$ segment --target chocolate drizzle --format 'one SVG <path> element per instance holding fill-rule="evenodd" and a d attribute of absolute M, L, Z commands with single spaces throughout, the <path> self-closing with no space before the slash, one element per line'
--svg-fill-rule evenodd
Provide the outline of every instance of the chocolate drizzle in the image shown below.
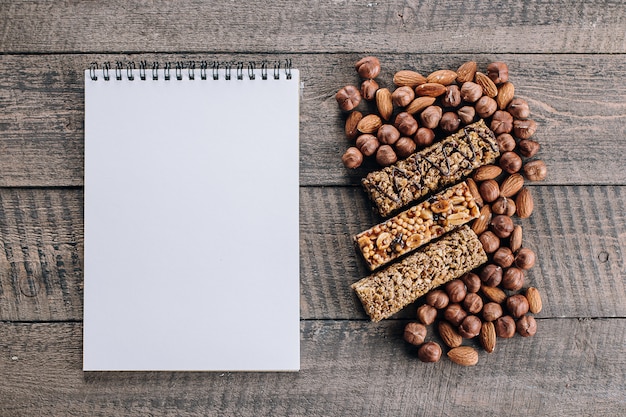
<path fill-rule="evenodd" d="M 432 179 L 437 182 L 436 187 L 461 179 L 460 175 L 465 175 L 476 167 L 477 159 L 481 165 L 491 161 L 482 161 L 485 157 L 485 152 L 490 149 L 497 155 L 499 151 L 493 134 L 481 121 L 473 125 L 467 126 L 456 134 L 429 148 L 427 152 L 416 153 L 404 161 L 400 162 L 401 166 L 394 165 L 381 172 L 386 174 L 388 181 L 368 181 L 367 185 L 377 191 L 379 196 L 391 201 L 395 207 L 390 210 L 380 210 L 382 215 L 392 211 L 411 201 L 403 201 L 408 198 L 417 199 L 425 194 L 424 190 L 433 186 Z M 442 157 L 439 161 L 433 159 L 434 152 L 439 152 Z M 428 173 L 433 170 L 437 171 L 436 175 L 431 175 L 430 183 L 425 183 L 429 178 Z M 454 154 L 460 155 L 460 160 L 455 162 Z M 408 190 L 403 199 L 401 194 L 403 190 Z"/>

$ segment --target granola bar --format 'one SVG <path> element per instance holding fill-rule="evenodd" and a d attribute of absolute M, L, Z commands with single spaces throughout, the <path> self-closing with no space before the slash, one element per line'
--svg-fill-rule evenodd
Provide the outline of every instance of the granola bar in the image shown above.
<path fill-rule="evenodd" d="M 428 194 L 455 183 L 467 176 L 475 169 L 480 166 L 494 162 L 499 155 L 499 149 L 493 132 L 481 120 L 463 128 L 456 133 L 431 146 L 411 155 L 407 158 L 381 170 L 370 173 L 362 181 L 363 186 L 381 216 L 385 217 Z"/>
<path fill-rule="evenodd" d="M 466 183 L 462 182 L 439 193 L 384 222 L 356 235 L 354 239 L 356 246 L 363 256 L 370 270 L 380 267 L 444 234 L 479 216 L 479 209 L 473 196 Z"/>
<path fill-rule="evenodd" d="M 487 256 L 477 236 L 468 226 L 464 225 L 458 229 L 445 235 L 440 239 L 426 245 L 402 260 L 351 285 L 356 292 L 370 318 L 375 322 L 389 317 L 427 293 L 432 289 L 460 276 L 486 262 Z"/>

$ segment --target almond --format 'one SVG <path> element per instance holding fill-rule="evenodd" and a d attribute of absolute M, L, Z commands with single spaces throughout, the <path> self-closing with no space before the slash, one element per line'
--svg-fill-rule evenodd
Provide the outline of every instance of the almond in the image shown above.
<path fill-rule="evenodd" d="M 529 189 L 524 186 L 518 193 L 515 201 L 516 205 L 516 211 L 517 215 L 521 218 L 528 218 L 532 213 L 534 206 L 533 199 Z"/>
<path fill-rule="evenodd" d="M 376 93 L 376 103 L 378 111 L 381 117 L 385 120 L 389 120 L 393 112 L 393 108 L 392 93 L 386 88 L 379 88 Z"/>
<path fill-rule="evenodd" d="M 450 348 L 454 348 L 460 346 L 462 342 L 462 336 L 458 334 L 456 330 L 452 326 L 451 324 L 446 321 L 440 321 L 438 325 L 438 329 L 440 336 L 445 344 Z"/>
<path fill-rule="evenodd" d="M 440 96 L 446 92 L 446 86 L 438 83 L 425 83 L 417 86 L 415 90 L 416 95 L 421 97 L 425 96 L 430 97 L 436 97 Z"/>
<path fill-rule="evenodd" d="M 485 165 L 478 168 L 473 175 L 473 179 L 478 182 L 487 180 L 494 179 L 499 176 L 502 172 L 502 168 L 496 165 Z"/>
<path fill-rule="evenodd" d="M 514 173 L 505 179 L 500 186 L 500 196 L 505 197 L 512 197 L 520 191 L 524 184 L 524 179 L 522 175 L 518 173 Z"/>
<path fill-rule="evenodd" d="M 461 65 L 456 71 L 457 75 L 457 79 L 456 79 L 458 83 L 462 83 L 473 80 L 477 69 L 477 63 L 474 61 L 468 61 Z"/>
<path fill-rule="evenodd" d="M 357 125 L 363 117 L 362 113 L 358 111 L 352 111 L 348 116 L 345 123 L 345 133 L 347 138 L 354 141 L 358 135 Z"/>
<path fill-rule="evenodd" d="M 506 300 L 507 296 L 501 288 L 488 286 L 481 286 L 481 291 L 485 296 L 488 299 L 493 302 L 500 304 Z"/>
<path fill-rule="evenodd" d="M 514 85 L 510 82 L 505 82 L 497 87 L 497 91 L 496 102 L 500 110 L 505 110 L 508 105 L 512 100 L 514 96 L 515 90 Z"/>
<path fill-rule="evenodd" d="M 483 206 L 484 201 L 483 203 L 482 197 L 481 197 L 477 186 L 474 180 L 470 178 L 466 178 L 466 183 L 470 192 L 475 200 L 477 205 L 479 206 Z"/>
<path fill-rule="evenodd" d="M 495 84 L 487 75 L 481 72 L 476 72 L 475 77 L 475 83 L 482 87 L 483 91 L 483 94 L 489 97 L 493 98 L 497 96 L 498 92 L 497 86 Z"/>
<path fill-rule="evenodd" d="M 430 106 L 437 100 L 433 97 L 417 97 L 407 106 L 405 110 L 409 113 L 413 115 L 421 111 Z"/>
<path fill-rule="evenodd" d="M 428 83 L 438 83 L 446 86 L 451 84 L 455 81 L 457 77 L 457 73 L 451 70 L 438 70 L 428 75 L 427 80 Z"/>
<path fill-rule="evenodd" d="M 529 311 L 534 314 L 539 313 L 542 309 L 542 300 L 539 291 L 534 287 L 529 287 L 525 294 L 529 304 Z"/>
<path fill-rule="evenodd" d="M 406 70 L 401 70 L 394 74 L 393 81 L 396 86 L 409 86 L 413 88 L 419 85 L 427 82 L 424 76 L 414 71 Z"/>
<path fill-rule="evenodd" d="M 382 122 L 381 118 L 377 115 L 373 114 L 369 114 L 360 120 L 357 125 L 357 130 L 362 133 L 368 133 L 375 134 L 380 127 L 382 126 Z"/>
<path fill-rule="evenodd" d="M 481 328 L 479 335 L 479 341 L 481 345 L 488 353 L 492 353 L 494 351 L 496 342 L 496 336 L 495 327 L 493 322 L 483 322 Z"/>
<path fill-rule="evenodd" d="M 516 225 L 513 231 L 510 236 L 509 241 L 509 247 L 513 253 L 514 253 L 521 248 L 522 244 L 522 228 L 520 225 Z"/>
<path fill-rule="evenodd" d="M 485 205 L 481 208 L 479 216 L 472 224 L 471 228 L 477 235 L 481 235 L 485 231 L 488 229 L 492 214 L 491 209 L 489 205 Z"/>
<path fill-rule="evenodd" d="M 478 362 L 478 354 L 477 350 L 469 346 L 460 346 L 450 350 L 447 355 L 453 362 L 459 365 L 466 366 L 475 366 Z"/>

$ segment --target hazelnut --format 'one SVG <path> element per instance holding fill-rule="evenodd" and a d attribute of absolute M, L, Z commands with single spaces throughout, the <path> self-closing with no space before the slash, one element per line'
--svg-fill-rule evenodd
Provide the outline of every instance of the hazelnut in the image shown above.
<path fill-rule="evenodd" d="M 394 146 L 396 153 L 399 158 L 405 158 L 414 153 L 416 149 L 416 145 L 414 141 L 409 137 L 401 137 L 395 144 Z"/>
<path fill-rule="evenodd" d="M 500 240 L 492 231 L 486 231 L 480 234 L 479 239 L 486 253 L 494 253 L 500 246 Z"/>
<path fill-rule="evenodd" d="M 390 124 L 384 124 L 379 128 L 377 133 L 377 137 L 381 144 L 392 145 L 400 138 L 400 133 L 396 127 Z"/>
<path fill-rule="evenodd" d="M 502 110 L 497 110 L 493 115 L 491 123 L 491 128 L 497 136 L 498 135 L 504 133 L 510 133 L 512 129 L 513 125 L 513 118 L 509 112 Z"/>
<path fill-rule="evenodd" d="M 535 318 L 531 316 L 524 315 L 517 321 L 516 325 L 516 329 L 519 334 L 523 337 L 527 337 L 534 336 L 537 330 L 537 326 Z"/>
<path fill-rule="evenodd" d="M 516 146 L 516 142 L 512 135 L 508 133 L 503 133 L 499 135 L 498 135 L 496 139 L 500 152 L 512 151 L 514 150 Z"/>
<path fill-rule="evenodd" d="M 464 338 L 470 339 L 477 336 L 480 332 L 482 324 L 481 320 L 477 316 L 473 315 L 468 315 L 461 323 L 459 326 L 458 333 Z"/>
<path fill-rule="evenodd" d="M 417 317 L 421 323 L 427 326 L 433 323 L 437 316 L 437 310 L 433 307 L 427 304 L 422 304 L 417 310 Z"/>
<path fill-rule="evenodd" d="M 433 143 L 435 135 L 434 131 L 432 129 L 424 127 L 420 127 L 417 131 L 414 138 L 415 141 L 418 146 L 423 147 L 429 146 Z"/>
<path fill-rule="evenodd" d="M 467 315 L 467 313 L 462 307 L 459 303 L 450 303 L 444 311 L 444 319 L 451 323 L 452 325 L 457 326 L 461 324 L 461 323 Z"/>
<path fill-rule="evenodd" d="M 420 323 L 410 322 L 405 326 L 404 333 L 404 340 L 409 343 L 413 345 L 417 346 L 421 345 L 424 341 L 427 334 L 427 330 L 425 326 Z"/>
<path fill-rule="evenodd" d="M 497 215 L 492 218 L 490 225 L 491 229 L 497 237 L 501 238 L 505 238 L 509 237 L 512 232 L 514 228 L 514 225 L 511 217 L 504 215 Z"/>
<path fill-rule="evenodd" d="M 522 167 L 522 161 L 521 157 L 512 151 L 508 151 L 503 153 L 502 152 L 499 163 L 503 170 L 510 174 L 518 172 Z"/>
<path fill-rule="evenodd" d="M 461 303 L 466 296 L 467 290 L 464 282 L 459 279 L 456 279 L 449 282 L 445 285 L 445 290 L 449 297 L 450 302 L 457 303 Z"/>
<path fill-rule="evenodd" d="M 379 84 L 375 80 L 371 79 L 365 79 L 361 84 L 361 94 L 364 99 L 370 101 L 375 99 L 376 92 L 379 88 Z"/>
<path fill-rule="evenodd" d="M 415 134 L 418 128 L 418 124 L 415 118 L 410 114 L 406 112 L 401 112 L 395 117 L 394 125 L 402 135 L 407 136 L 411 136 Z"/>
<path fill-rule="evenodd" d="M 357 138 L 359 132 L 357 128 L 359 121 L 363 118 L 363 114 L 358 111 L 353 111 L 346 117 L 345 128 L 345 132 L 346 136 L 349 140 L 353 140 Z"/>
<path fill-rule="evenodd" d="M 516 208 L 514 200 L 506 197 L 499 197 L 496 201 L 492 203 L 491 208 L 493 213 L 511 216 L 515 213 Z"/>
<path fill-rule="evenodd" d="M 362 164 L 363 160 L 363 155 L 358 148 L 354 147 L 349 147 L 345 152 L 342 157 L 342 162 L 346 168 L 353 169 L 358 168 Z"/>
<path fill-rule="evenodd" d="M 401 86 L 396 89 L 392 94 L 392 100 L 395 105 L 399 107 L 404 107 L 409 105 L 413 101 L 415 97 L 415 93 L 413 89 L 409 86 Z"/>
<path fill-rule="evenodd" d="M 480 278 L 475 273 L 469 272 L 465 274 L 460 278 L 466 285 L 467 292 L 472 293 L 476 293 L 479 291 L 481 284 Z"/>
<path fill-rule="evenodd" d="M 503 338 L 512 338 L 515 334 L 516 328 L 516 324 L 514 320 L 511 316 L 502 316 L 495 321 L 495 328 L 497 336 Z"/>
<path fill-rule="evenodd" d="M 438 106 L 432 105 L 424 109 L 420 115 L 420 119 L 422 123 L 422 126 L 432 129 L 436 128 L 438 126 L 442 116 L 442 109 Z"/>
<path fill-rule="evenodd" d="M 503 275 L 501 286 L 505 289 L 513 291 L 517 291 L 522 289 L 525 280 L 523 271 L 516 267 L 507 268 Z"/>
<path fill-rule="evenodd" d="M 435 342 L 430 341 L 425 343 L 421 345 L 418 351 L 418 358 L 423 362 L 431 363 L 438 362 L 441 356 L 442 352 L 440 345 Z"/>
<path fill-rule="evenodd" d="M 383 166 L 387 166 L 391 165 L 397 161 L 397 156 L 393 148 L 389 145 L 381 145 L 378 149 L 376 153 L 376 160 L 379 165 Z"/>
<path fill-rule="evenodd" d="M 481 86 L 471 81 L 463 83 L 460 92 L 462 100 L 467 102 L 472 103 L 476 102 L 483 94 L 483 90 Z"/>
<path fill-rule="evenodd" d="M 529 107 L 527 102 L 523 99 L 519 98 L 514 98 L 507 107 L 508 112 L 516 119 L 525 119 L 529 117 L 530 113 Z"/>
<path fill-rule="evenodd" d="M 475 116 L 475 111 L 474 107 L 470 106 L 464 106 L 459 109 L 458 109 L 457 113 L 461 122 L 465 125 L 471 124 L 474 120 Z"/>
<path fill-rule="evenodd" d="M 476 293 L 468 293 L 463 301 L 463 307 L 468 313 L 475 314 L 479 313 L 483 307 L 483 301 L 481 297 Z"/>
<path fill-rule="evenodd" d="M 495 287 L 501 283 L 502 277 L 502 269 L 500 266 L 493 264 L 488 264 L 481 270 L 480 275 L 481 280 L 486 286 Z"/>
<path fill-rule="evenodd" d="M 484 320 L 490 322 L 496 320 L 502 316 L 503 312 L 501 305 L 495 302 L 489 302 L 483 305 L 482 315 Z"/>
<path fill-rule="evenodd" d="M 536 155 L 540 149 L 540 144 L 534 140 L 528 139 L 523 139 L 518 143 L 520 153 L 525 157 L 532 157 Z"/>
<path fill-rule="evenodd" d="M 361 152 L 365 156 L 370 156 L 376 153 L 379 146 L 379 142 L 375 135 L 369 134 L 362 134 L 357 138 L 356 142 L 356 146 Z"/>
<path fill-rule="evenodd" d="M 497 102 L 492 98 L 487 96 L 483 96 L 476 102 L 475 107 L 476 113 L 482 118 L 486 118 L 494 114 L 497 109 Z"/>
<path fill-rule="evenodd" d="M 429 292 L 426 296 L 426 303 L 437 309 L 442 309 L 446 307 L 449 303 L 449 297 L 443 290 L 437 289 Z"/>
<path fill-rule="evenodd" d="M 456 112 L 451 111 L 443 114 L 440 120 L 439 124 L 441 128 L 444 132 L 449 133 L 455 132 L 458 130 L 461 121 Z"/>
<path fill-rule="evenodd" d="M 488 203 L 494 202 L 500 195 L 500 191 L 498 183 L 494 179 L 490 179 L 484 181 L 480 183 L 479 188 L 479 192 L 483 200 Z"/>
<path fill-rule="evenodd" d="M 515 256 L 515 262 L 516 266 L 522 269 L 526 270 L 531 268 L 535 265 L 536 257 L 535 252 L 528 248 L 522 248 L 518 250 Z"/>
<path fill-rule="evenodd" d="M 344 87 L 337 92 L 335 97 L 341 110 L 346 111 L 350 111 L 357 107 L 361 100 L 361 94 L 355 86 L 349 85 Z"/>
<path fill-rule="evenodd" d="M 500 84 L 508 81 L 509 76 L 507 64 L 503 62 L 492 62 L 487 67 L 487 76 L 496 84 Z"/>
<path fill-rule="evenodd" d="M 515 294 L 507 298 L 506 303 L 506 307 L 509 312 L 514 318 L 518 318 L 528 313 L 529 309 L 529 304 L 527 299 L 524 295 L 520 294 Z"/>
<path fill-rule="evenodd" d="M 381 71 L 381 67 L 379 59 L 375 57 L 371 56 L 366 56 L 358 61 L 355 65 L 355 69 L 356 69 L 360 77 L 367 79 L 372 79 L 377 77 Z"/>
<path fill-rule="evenodd" d="M 502 246 L 494 253 L 493 258 L 494 263 L 504 268 L 508 268 L 513 264 L 514 260 L 514 256 L 510 248 Z"/>
<path fill-rule="evenodd" d="M 448 85 L 442 99 L 442 106 L 449 108 L 455 108 L 459 106 L 461 102 L 461 96 L 459 87 L 456 85 Z"/>
<path fill-rule="evenodd" d="M 535 133 L 536 129 L 536 121 L 529 119 L 525 120 L 515 120 L 513 123 L 513 132 L 514 136 L 520 139 L 528 139 Z"/>
<path fill-rule="evenodd" d="M 524 166 L 523 169 L 524 176 L 529 180 L 532 181 L 539 181 L 544 180 L 547 174 L 547 168 L 545 164 L 542 160 L 535 160 L 527 162 Z"/>

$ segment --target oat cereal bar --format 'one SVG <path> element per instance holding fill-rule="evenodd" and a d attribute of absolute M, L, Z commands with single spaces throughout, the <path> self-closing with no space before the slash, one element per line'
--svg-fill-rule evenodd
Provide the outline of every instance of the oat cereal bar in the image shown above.
<path fill-rule="evenodd" d="M 487 261 L 487 256 L 477 236 L 468 226 L 464 225 L 458 229 L 445 235 L 440 239 L 426 245 L 402 260 L 392 264 L 384 269 L 358 281 L 351 286 L 356 292 L 371 320 L 376 322 L 389 317 L 415 301 L 432 289 L 461 276 Z"/>
<path fill-rule="evenodd" d="M 355 236 L 354 241 L 370 270 L 380 267 L 446 233 L 478 217 L 480 211 L 466 183 L 462 182 L 445 190 L 438 194 L 434 195 L 427 200 Z"/>
<path fill-rule="evenodd" d="M 481 120 L 463 128 L 456 133 L 431 146 L 413 154 L 407 158 L 381 170 L 370 173 L 362 181 L 362 185 L 381 216 L 386 217 L 408 204 L 417 200 L 430 193 L 457 182 L 469 175 L 475 169 L 486 164 L 493 163 L 499 155 L 499 149 L 493 132 Z"/>

